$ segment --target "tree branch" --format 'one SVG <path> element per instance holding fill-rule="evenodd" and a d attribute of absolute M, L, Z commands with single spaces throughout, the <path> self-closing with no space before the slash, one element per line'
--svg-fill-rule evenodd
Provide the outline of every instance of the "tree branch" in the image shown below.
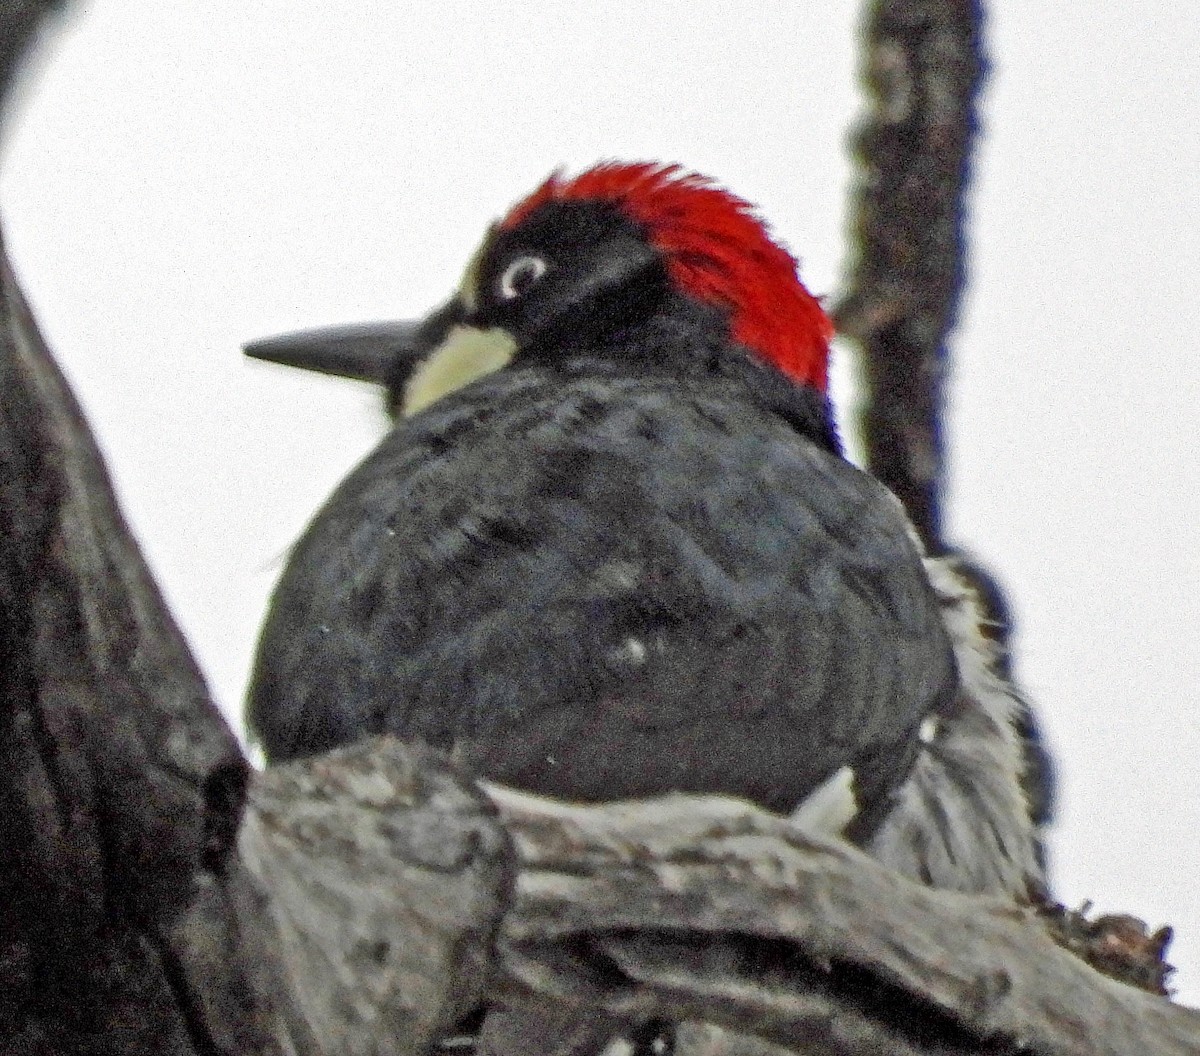
<path fill-rule="evenodd" d="M 865 389 L 861 417 L 870 471 L 900 498 L 931 555 L 942 552 L 941 496 L 944 480 L 943 391 L 948 359 L 946 339 L 954 325 L 965 275 L 964 204 L 970 157 L 977 128 L 976 101 L 986 64 L 982 52 L 982 7 L 979 0 L 874 0 L 866 21 L 866 82 L 873 104 L 855 139 L 861 170 L 852 221 L 858 253 L 846 292 L 835 313 L 840 332 L 856 341 L 862 350 Z"/>
<path fill-rule="evenodd" d="M 601 806 L 573 806 L 490 785 L 484 787 L 515 847 L 518 870 L 511 900 L 496 933 L 497 911 L 509 901 L 504 839 L 491 809 L 482 804 L 429 754 L 384 738 L 258 775 L 241 847 L 271 916 L 293 928 L 292 990 L 313 1035 L 338 1051 L 377 1051 L 344 1039 L 368 1036 L 370 1023 L 416 1024 L 411 1042 L 378 1051 L 417 1053 L 485 993 L 492 1003 L 566 1009 L 570 1020 L 631 1024 L 657 1019 L 694 1022 L 685 1037 L 697 1051 L 713 1041 L 700 1022 L 806 1052 L 931 1054 L 1027 1053 L 1031 1056 L 1180 1056 L 1200 1052 L 1200 1014 L 1103 977 L 1053 942 L 1033 909 L 919 887 L 891 873 L 845 843 L 809 837 L 783 819 L 734 800 L 685 796 Z M 431 996 L 440 989 L 452 1006 L 439 1020 L 401 1007 L 403 993 Z M 325 1009 L 351 1007 L 357 1026 L 312 1007 L 334 980 L 340 992 L 324 997 Z M 431 891 L 451 892 L 461 911 L 426 911 Z M 492 936 L 496 938 L 495 984 L 483 987 Z M 416 959 L 393 934 L 396 927 L 422 952 Z M 387 953 L 365 959 L 360 952 L 380 939 Z M 395 919 L 378 924 L 380 903 L 394 908 Z M 457 959 L 467 966 L 460 978 L 446 969 Z"/>
<path fill-rule="evenodd" d="M 259 983 L 282 1014 L 276 1028 L 294 1051 L 406 1056 L 424 1053 L 481 1002 L 490 979 L 493 942 L 512 887 L 512 848 L 492 806 L 466 778 L 421 749 L 389 743 L 377 748 L 358 747 L 297 765 L 275 767 L 256 778 L 239 843 L 247 895 L 242 904 L 242 928 L 259 935 L 262 949 L 282 952 L 283 974 L 263 976 Z"/>

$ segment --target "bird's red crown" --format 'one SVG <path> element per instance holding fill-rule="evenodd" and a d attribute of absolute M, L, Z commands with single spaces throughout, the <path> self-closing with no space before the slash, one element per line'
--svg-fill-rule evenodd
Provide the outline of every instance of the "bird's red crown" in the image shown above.
<path fill-rule="evenodd" d="M 644 229 L 651 244 L 663 254 L 670 277 L 679 289 L 706 303 L 718 305 L 729 311 L 731 337 L 752 349 L 793 379 L 823 391 L 827 388 L 829 342 L 834 330 L 819 302 L 798 279 L 796 258 L 774 241 L 751 204 L 714 184 L 711 180 L 673 165 L 604 162 L 569 180 L 557 172 L 507 214 L 501 226 L 513 227 L 549 201 L 601 201 L 611 203 Z"/>

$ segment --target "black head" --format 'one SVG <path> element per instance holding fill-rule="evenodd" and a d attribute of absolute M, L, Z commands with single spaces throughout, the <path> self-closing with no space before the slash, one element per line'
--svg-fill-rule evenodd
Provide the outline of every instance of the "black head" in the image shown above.
<path fill-rule="evenodd" d="M 548 204 L 514 227 L 494 226 L 469 264 L 454 298 L 423 321 L 349 325 L 298 333 L 251 343 L 245 350 L 252 357 L 387 385 L 393 410 L 404 415 L 414 414 L 443 396 L 511 362 L 544 359 L 574 347 L 596 348 L 653 313 L 669 290 L 665 262 L 634 224 L 606 203 L 568 202 Z"/>
<path fill-rule="evenodd" d="M 591 356 L 618 353 L 624 360 L 660 357 L 643 369 L 709 370 L 713 343 L 766 370 L 783 387 L 811 389 L 824 401 L 831 327 L 818 302 L 799 281 L 794 258 L 773 239 L 750 205 L 706 179 L 668 165 L 604 163 L 568 180 L 556 174 L 494 225 L 467 267 L 456 295 L 440 310 L 416 324 L 387 323 L 291 335 L 248 346 L 252 356 L 386 384 L 394 411 L 408 416 L 485 375 L 515 363 L 554 362 L 583 349 Z M 637 329 L 651 321 L 681 324 L 683 341 L 636 340 L 651 335 Z M 673 345 L 671 355 L 658 355 L 667 343 Z M 699 364 L 686 352 L 699 350 Z"/>

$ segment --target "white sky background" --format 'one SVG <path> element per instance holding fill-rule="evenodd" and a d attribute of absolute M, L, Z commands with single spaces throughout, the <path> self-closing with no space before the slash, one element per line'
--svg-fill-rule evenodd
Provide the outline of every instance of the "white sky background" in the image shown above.
<path fill-rule="evenodd" d="M 756 201 L 800 258 L 813 290 L 834 293 L 846 266 L 847 128 L 858 111 L 856 26 L 861 0 L 727 0 L 397 4 L 393 2 L 93 0 L 51 50 L 5 157 L 0 196 L 15 265 L 109 457 L 126 510 L 226 712 L 237 717 L 255 632 L 286 548 L 334 484 L 375 443 L 385 423 L 366 388 L 242 362 L 242 341 L 301 326 L 421 313 L 448 295 L 487 222 L 562 162 L 576 169 L 603 157 L 684 161 Z M 1200 679 L 1200 552 L 1197 547 L 1200 408 L 1200 234 L 1200 21 L 1194 0 L 1131 0 L 1073 4 L 996 0 L 988 29 L 993 64 L 971 213 L 971 286 L 955 348 L 950 420 L 952 538 L 971 547 L 1006 586 L 1019 619 L 1018 667 L 1061 761 L 1061 803 L 1052 856 L 1059 896 L 1175 924 L 1179 996 L 1200 1005 L 1200 726 L 1195 717 Z"/>

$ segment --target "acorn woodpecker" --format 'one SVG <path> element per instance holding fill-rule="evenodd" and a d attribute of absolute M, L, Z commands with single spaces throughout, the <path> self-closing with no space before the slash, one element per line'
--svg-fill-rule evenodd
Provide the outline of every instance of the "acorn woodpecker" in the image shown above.
<path fill-rule="evenodd" d="M 272 762 L 311 755 L 371 733 L 389 733 L 443 749 L 486 779 L 578 802 L 644 797 L 675 791 L 734 795 L 855 841 L 904 873 L 937 886 L 1019 893 L 1035 868 L 1031 826 L 1019 785 L 1018 702 L 996 670 L 971 590 L 947 561 L 925 561 L 898 501 L 842 455 L 826 393 L 830 322 L 749 203 L 674 165 L 604 163 L 573 178 L 555 174 L 492 227 L 449 302 L 422 321 L 332 328 L 253 343 L 249 355 L 384 385 L 396 426 L 335 492 L 297 543 L 273 597 L 255 661 L 247 722 Z"/>

